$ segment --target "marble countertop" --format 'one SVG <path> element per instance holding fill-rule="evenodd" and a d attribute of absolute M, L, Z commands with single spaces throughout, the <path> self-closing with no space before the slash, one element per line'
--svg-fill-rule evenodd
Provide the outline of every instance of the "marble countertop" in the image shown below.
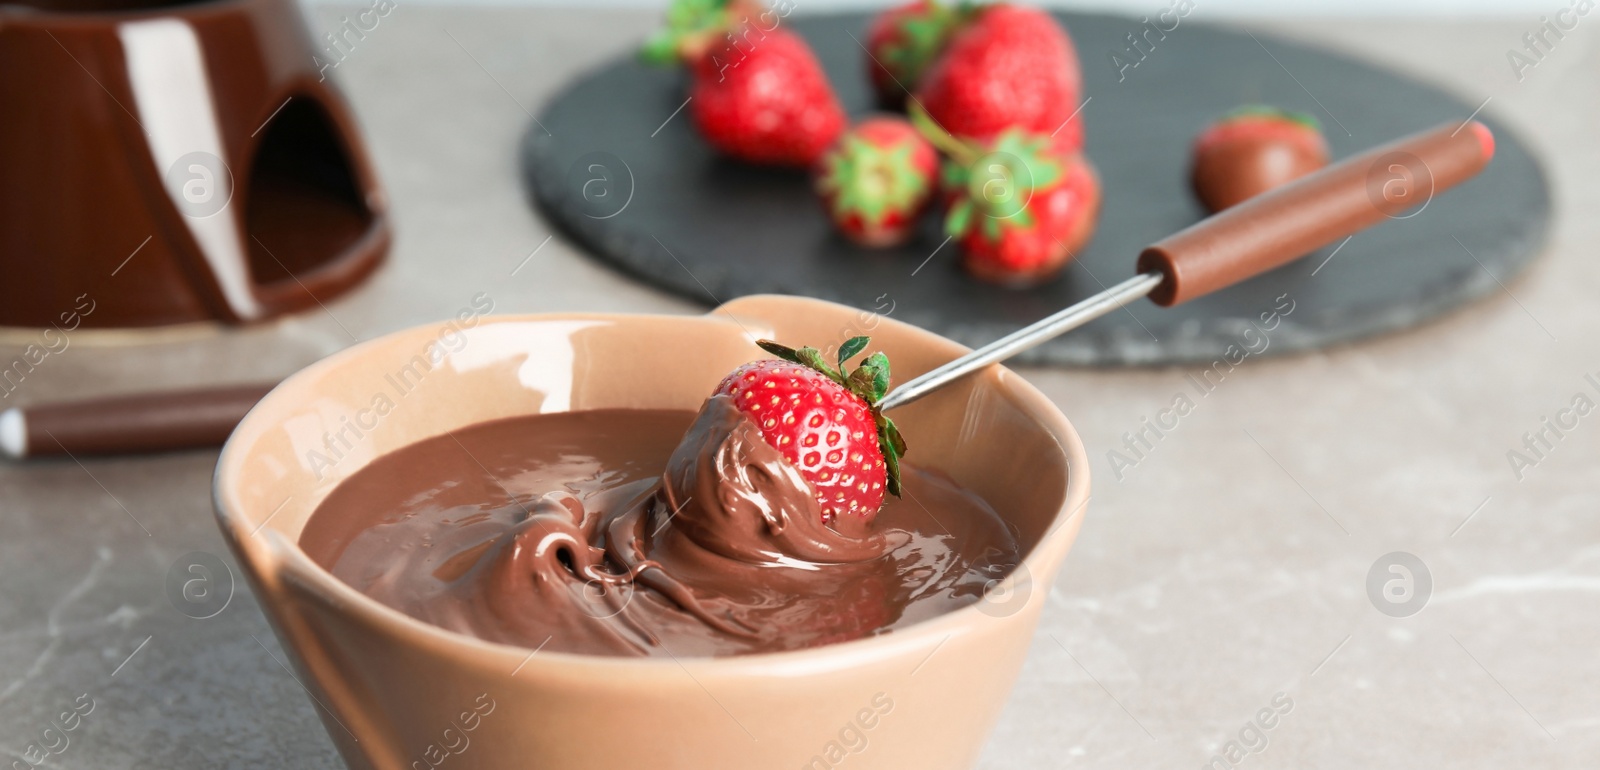
<path fill-rule="evenodd" d="M 1133 767 L 1225 767 L 1592 767 L 1600 756 L 1600 482 L 1600 416 L 1562 412 L 1579 400 L 1600 404 L 1600 344 L 1588 335 L 1600 324 L 1600 217 L 1600 142 L 1599 29 L 1576 28 L 1518 83 L 1506 58 L 1537 19 L 1264 22 L 1251 26 L 1401 67 L 1453 90 L 1519 128 L 1546 158 L 1558 213 L 1545 258 L 1502 292 L 1423 328 L 1317 354 L 1247 362 L 1206 396 L 1190 393 L 1186 369 L 1021 370 L 1071 416 L 1092 452 L 1095 488 L 1082 534 L 1055 586 L 1021 678 L 980 763 L 980 768 Z M 137 348 L 78 344 L 36 369 L 6 404 L 167 386 L 274 379 L 356 340 L 452 314 L 483 291 L 501 312 L 576 310 L 693 313 L 702 309 L 649 289 L 585 258 L 530 211 L 512 159 L 528 116 L 571 75 L 629 48 L 656 23 L 653 12 L 413 7 L 402 2 L 334 69 L 362 121 L 399 225 L 392 260 L 367 287 L 316 312 L 246 332 L 201 334 Z M 339 767 L 333 748 L 251 595 L 241 584 L 219 615 L 192 619 L 169 599 L 169 577 L 201 553 L 228 557 L 211 515 L 209 487 L 215 452 L 0 466 L 0 751 L 15 758 L 42 741 L 61 711 L 92 706 L 51 768 Z M 1184 391 L 1196 407 L 1120 477 L 1106 454 Z M 1547 419 L 1578 421 L 1519 471 L 1507 458 Z M 1409 600 L 1381 594 L 1394 553 L 1432 580 Z M 319 6 L 309 16 L 319 36 L 354 10 Z M 1103 46 L 1080 40 L 1086 59 Z"/>

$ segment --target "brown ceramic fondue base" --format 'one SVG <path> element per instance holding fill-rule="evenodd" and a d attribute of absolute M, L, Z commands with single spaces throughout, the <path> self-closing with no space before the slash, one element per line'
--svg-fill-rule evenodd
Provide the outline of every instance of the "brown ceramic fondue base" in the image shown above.
<path fill-rule="evenodd" d="M 314 561 L 371 597 L 421 620 L 490 641 L 572 653 L 682 657 L 796 650 L 888 632 L 980 601 L 988 585 L 1006 576 L 1018 561 L 1017 545 L 990 507 L 940 474 L 906 467 L 907 498 L 893 498 L 869 525 L 851 515 L 825 526 L 812 488 L 726 397 L 716 397 L 700 413 L 663 410 L 602 410 L 530 416 L 476 425 L 406 447 L 380 459 L 343 483 L 320 505 L 300 539 Z"/>
<path fill-rule="evenodd" d="M 252 322 L 307 308 L 347 291 L 376 269 L 388 246 L 387 206 L 346 103 L 314 63 L 318 49 L 292 0 L 213 0 L 209 2 L 28 0 L 0 6 L 0 115 L 0 224 L 0 254 L 7 280 L 0 284 L 0 327 L 58 327 L 78 306 L 92 301 L 96 311 L 81 317 L 82 328 L 160 327 L 206 321 Z"/>

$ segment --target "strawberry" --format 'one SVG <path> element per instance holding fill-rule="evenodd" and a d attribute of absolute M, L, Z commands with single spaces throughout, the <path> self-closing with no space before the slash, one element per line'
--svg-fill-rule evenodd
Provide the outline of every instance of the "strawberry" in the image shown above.
<path fill-rule="evenodd" d="M 972 21 L 955 34 L 940 57 L 924 77 L 915 95 L 930 116 L 948 132 L 971 141 L 990 142 L 1007 128 L 1020 128 L 1051 136 L 1060 152 L 1079 152 L 1083 143 L 1082 121 L 1076 117 L 1081 89 L 1081 75 L 1074 47 L 1065 32 L 1046 11 L 1007 4 L 998 4 L 977 9 Z"/>
<path fill-rule="evenodd" d="M 703 137 L 723 153 L 740 160 L 758 164 L 809 167 L 845 128 L 846 118 L 839 101 L 813 53 L 802 38 L 782 28 L 763 33 L 755 29 L 747 49 L 740 42 L 724 41 L 692 65 L 695 78 L 689 109 Z"/>
<path fill-rule="evenodd" d="M 866 66 L 880 105 L 888 109 L 898 109 L 903 106 L 909 91 L 914 91 L 926 70 L 943 50 L 949 39 L 970 14 L 970 7 L 964 4 L 954 9 L 937 0 L 913 0 L 907 3 L 888 9 L 874 19 L 868 31 L 865 45 L 868 55 Z"/>
<path fill-rule="evenodd" d="M 905 242 L 911 235 L 917 220 L 931 201 L 940 161 L 934 147 L 902 118 L 879 117 L 868 119 L 844 134 L 834 146 L 825 153 L 815 170 L 815 186 L 835 226 L 850 239 L 867 246 L 887 246 Z"/>
<path fill-rule="evenodd" d="M 1264 106 L 1248 106 L 1230 113 L 1204 129 L 1194 141 L 1191 180 L 1196 194 L 1209 210 L 1218 211 L 1317 170 L 1328 163 L 1329 151 L 1316 119 L 1308 115 Z"/>
<path fill-rule="evenodd" d="M 871 520 L 883 504 L 886 494 L 900 495 L 899 460 L 907 448 L 895 424 L 876 407 L 889 388 L 889 361 L 882 352 L 874 353 L 849 375 L 844 374 L 845 362 L 865 350 L 869 337 L 854 337 L 840 345 L 837 369 L 826 363 L 816 347 L 793 349 L 768 340 L 757 342 L 763 349 L 782 360 L 757 360 L 735 369 L 717 387 L 714 394 L 732 397 L 735 406 L 757 424 L 763 437 L 811 483 L 827 523 L 844 514 Z"/>
<path fill-rule="evenodd" d="M 754 164 L 809 167 L 845 128 L 845 113 L 814 54 L 802 38 L 778 25 L 778 18 L 750 0 L 675 0 L 668 13 L 668 28 L 645 45 L 644 57 L 661 63 L 675 58 L 687 64 L 692 76 L 689 112 L 702 137 L 724 154 Z"/>
<path fill-rule="evenodd" d="M 1099 178 L 1083 156 L 1059 154 L 1048 136 L 1014 129 L 1004 132 L 979 156 L 973 149 L 953 156 L 946 168 L 946 180 L 956 191 L 946 219 L 946 233 L 962 244 L 966 269 L 981 278 L 1007 284 L 1032 284 L 1056 273 L 1092 236 L 1100 200 Z"/>

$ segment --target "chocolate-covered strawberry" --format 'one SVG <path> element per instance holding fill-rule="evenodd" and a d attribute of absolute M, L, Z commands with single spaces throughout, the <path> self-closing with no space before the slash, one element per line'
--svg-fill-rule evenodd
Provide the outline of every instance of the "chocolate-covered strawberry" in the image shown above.
<path fill-rule="evenodd" d="M 735 406 L 759 427 L 762 437 L 811 483 L 826 522 L 845 515 L 871 519 L 883 505 L 886 494 L 900 495 L 899 460 L 907 448 L 896 427 L 876 406 L 889 389 L 889 361 L 881 351 L 868 356 L 861 365 L 846 375 L 845 363 L 865 350 L 870 338 L 857 336 L 840 345 L 837 368 L 828 364 L 816 347 L 790 348 L 765 339 L 757 344 L 779 358 L 754 361 L 735 369 L 717 386 L 714 395 L 730 396 Z"/>
<path fill-rule="evenodd" d="M 1100 187 L 1097 174 L 1082 154 L 1061 154 L 1047 135 L 1015 129 L 1002 132 L 996 140 L 979 148 L 945 137 L 940 140 L 951 157 L 945 166 L 944 181 L 950 202 L 945 224 L 947 234 L 962 246 L 964 267 L 976 277 L 1000 283 L 1022 285 L 1040 282 L 1056 273 L 1092 236 L 1100 202 Z"/>
<path fill-rule="evenodd" d="M 815 187 L 835 227 L 849 239 L 865 245 L 877 247 L 900 244 L 909 238 L 920 215 L 925 211 L 934 195 L 940 160 L 932 145 L 902 118 L 878 117 L 864 121 L 841 136 L 840 140 L 824 154 L 815 169 Z"/>
<path fill-rule="evenodd" d="M 1070 39 L 1050 14 L 1042 10 L 1002 3 L 978 8 L 947 45 L 916 91 L 917 99 L 935 121 L 955 136 L 979 142 L 991 142 L 1007 129 L 1017 128 L 1049 135 L 1059 151 L 1077 152 L 1083 145 L 1082 120 L 1073 116 L 1080 104 L 1081 78 L 1078 59 Z"/>
<path fill-rule="evenodd" d="M 763 17 L 758 3 L 676 0 L 669 11 L 669 27 L 645 46 L 645 57 L 658 62 L 675 58 L 687 64 L 692 78 L 688 111 L 700 134 L 719 151 L 736 159 L 755 164 L 800 167 L 810 167 L 845 128 L 846 116 L 816 57 L 803 39 L 782 26 L 765 29 L 755 21 Z"/>
<path fill-rule="evenodd" d="M 924 74 L 943 50 L 949 39 L 970 14 L 971 8 L 964 3 L 954 8 L 938 0 L 913 0 L 886 10 L 876 17 L 869 28 L 865 45 L 868 54 L 866 64 L 879 104 L 888 109 L 901 109 L 909 93 L 916 89 Z"/>
<path fill-rule="evenodd" d="M 1317 170 L 1328 164 L 1329 152 L 1316 119 L 1308 115 L 1265 106 L 1248 106 L 1235 111 L 1206 127 L 1194 140 L 1191 172 L 1192 186 L 1198 198 L 1211 211 L 1219 211 Z"/>

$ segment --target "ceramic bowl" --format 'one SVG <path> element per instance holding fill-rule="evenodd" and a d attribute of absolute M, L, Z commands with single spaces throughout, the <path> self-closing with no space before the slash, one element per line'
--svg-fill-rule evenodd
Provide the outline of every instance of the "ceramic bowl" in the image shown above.
<path fill-rule="evenodd" d="M 289 378 L 249 413 L 222 451 L 213 489 L 219 525 L 346 761 L 354 768 L 633 768 L 710 770 L 872 768 L 879 770 L 961 770 L 973 766 L 1020 669 L 1051 585 L 1079 529 L 1089 491 L 1088 462 L 1081 441 L 1059 409 L 1010 370 L 995 366 L 895 412 L 912 444 L 908 462 L 941 470 L 988 500 L 1017 533 L 1026 557 L 975 605 L 882 636 L 795 652 L 716 658 L 643 659 L 552 653 L 486 642 L 420 622 L 362 595 L 312 562 L 296 544 L 307 519 L 335 485 L 385 453 L 474 423 L 526 414 L 603 408 L 696 409 L 730 369 L 764 355 L 752 342 L 759 337 L 826 343 L 865 333 L 892 358 L 898 382 L 953 358 L 966 349 L 938 336 L 878 315 L 815 300 L 760 295 L 729 303 L 703 316 L 583 315 L 473 316 L 391 334 L 334 355 Z M 426 374 L 403 396 L 394 390 L 392 373 L 420 365 Z"/>

